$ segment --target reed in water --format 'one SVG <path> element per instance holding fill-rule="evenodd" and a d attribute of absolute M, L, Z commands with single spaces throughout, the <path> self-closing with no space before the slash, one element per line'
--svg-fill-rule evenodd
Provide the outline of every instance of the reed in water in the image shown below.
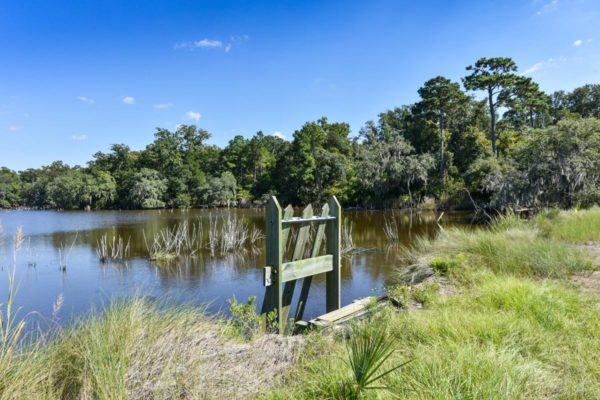
<path fill-rule="evenodd" d="M 119 261 L 129 257 L 130 249 L 130 237 L 125 244 L 123 238 L 119 235 L 113 236 L 109 241 L 108 234 L 105 233 L 97 242 L 96 252 L 100 261 L 104 263 L 110 261 Z"/>
<path fill-rule="evenodd" d="M 264 236 L 256 226 L 249 227 L 248 223 L 237 217 L 230 214 L 219 218 L 210 214 L 208 218 L 208 227 L 205 235 L 203 223 L 199 220 L 191 223 L 186 220 L 170 228 L 161 229 L 153 238 L 151 243 L 149 244 L 144 233 L 148 254 L 151 260 L 169 260 L 183 255 L 190 256 L 196 255 L 206 248 L 214 258 L 218 253 L 222 255 L 243 251 L 248 246 L 254 247 Z"/>

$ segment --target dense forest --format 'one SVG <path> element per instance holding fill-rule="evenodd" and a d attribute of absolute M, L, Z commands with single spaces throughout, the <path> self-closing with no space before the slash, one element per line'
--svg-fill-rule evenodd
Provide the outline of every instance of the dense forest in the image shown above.
<path fill-rule="evenodd" d="M 141 151 L 134 151 L 124 144 L 113 144 L 108 152 L 97 152 L 86 167 L 70 166 L 58 161 L 44 167 L 16 172 L 6 168 L 0 169 L 0 208 L 50 208 L 65 209 L 144 208 L 261 205 L 274 193 L 286 202 L 300 205 L 335 194 L 345 206 L 372 207 L 414 207 L 427 202 L 440 208 L 475 207 L 502 209 L 515 207 L 588 206 L 600 201 L 600 84 L 590 84 L 565 92 L 544 93 L 532 79 L 518 73 L 516 63 L 509 58 L 482 58 L 468 68 L 461 84 L 440 76 L 426 81 L 418 91 L 419 102 L 382 112 L 376 121 L 367 121 L 357 135 L 351 135 L 350 124 L 322 119 L 306 123 L 294 133 L 291 142 L 259 132 L 249 139 L 236 135 L 224 149 L 206 143 L 211 133 L 192 125 L 181 125 L 174 131 L 158 128 L 153 142 Z"/>

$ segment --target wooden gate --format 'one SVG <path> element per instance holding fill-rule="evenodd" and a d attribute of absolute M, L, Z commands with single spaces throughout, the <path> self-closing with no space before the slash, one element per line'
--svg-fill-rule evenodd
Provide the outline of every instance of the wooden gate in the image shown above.
<path fill-rule="evenodd" d="M 341 277 L 340 273 L 341 207 L 334 195 L 322 207 L 320 216 L 314 216 L 312 206 L 308 205 L 303 211 L 301 217 L 294 217 L 292 205 L 288 205 L 283 212 L 276 198 L 272 196 L 266 208 L 266 266 L 264 270 L 264 282 L 266 289 L 261 314 L 266 324 L 276 325 L 279 334 L 285 331 L 297 280 L 304 278 L 294 319 L 298 322 L 302 319 L 313 276 L 322 273 L 326 273 L 326 312 L 333 311 L 341 307 Z M 324 238 L 326 243 L 325 255 L 320 255 Z"/>

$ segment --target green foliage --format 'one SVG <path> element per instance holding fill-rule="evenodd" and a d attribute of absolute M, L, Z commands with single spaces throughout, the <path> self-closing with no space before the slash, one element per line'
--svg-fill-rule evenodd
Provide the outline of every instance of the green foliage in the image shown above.
<path fill-rule="evenodd" d="M 223 172 L 220 177 L 213 177 L 204 185 L 198 189 L 198 197 L 200 201 L 200 204 L 206 205 L 214 207 L 219 206 L 230 206 L 235 201 L 236 197 L 237 183 L 235 177 L 229 172 Z"/>
<path fill-rule="evenodd" d="M 231 323 L 234 330 L 238 335 L 247 340 L 251 339 L 259 333 L 260 329 L 260 315 L 257 314 L 256 309 L 256 296 L 250 296 L 245 303 L 238 303 L 235 297 L 228 300 L 230 313 L 231 313 Z"/>
<path fill-rule="evenodd" d="M 352 380 L 341 387 L 346 399 L 359 399 L 369 390 L 380 390 L 385 389 L 390 390 L 385 386 L 376 386 L 381 385 L 380 381 L 386 376 L 405 365 L 407 362 L 395 366 L 384 371 L 382 371 L 384 364 L 388 361 L 395 351 L 396 345 L 394 338 L 389 336 L 388 332 L 380 326 L 373 328 L 363 325 L 357 325 L 353 331 L 351 336 L 346 345 L 347 355 L 347 362 L 351 372 Z"/>
<path fill-rule="evenodd" d="M 481 90 L 485 91 L 488 97 L 488 104 L 491 122 L 490 137 L 492 144 L 492 153 L 497 157 L 498 153 L 496 139 L 496 110 L 506 102 L 507 92 L 512 90 L 519 77 L 515 73 L 517 67 L 515 63 L 512 59 L 503 57 L 489 58 L 479 58 L 475 64 L 467 67 L 467 71 L 473 72 L 462 80 L 467 90 Z"/>
<path fill-rule="evenodd" d="M 263 205 L 270 196 L 277 195 L 282 201 L 299 205 L 322 200 L 334 194 L 346 206 L 373 207 L 421 207 L 427 201 L 439 208 L 472 208 L 503 211 L 522 208 L 563 207 L 590 207 L 600 202 L 600 121 L 600 84 L 585 85 L 570 92 L 559 91 L 546 95 L 532 79 L 517 74 L 517 66 L 511 58 L 480 58 L 467 69 L 468 75 L 462 79 L 464 87 L 440 75 L 425 82 L 418 91 L 419 99 L 414 103 L 382 112 L 375 122 L 369 120 L 353 138 L 350 126 L 343 122 L 331 122 L 325 117 L 303 124 L 290 141 L 258 132 L 252 137 L 236 136 L 223 148 L 207 144 L 210 133 L 193 125 L 180 125 L 174 131 L 157 128 L 153 141 L 140 151 L 134 151 L 124 144 L 113 144 L 107 152 L 97 152 L 86 168 L 78 166 L 71 167 L 59 161 L 40 168 L 16 172 L 0 169 L 0 208 L 28 207 L 37 208 L 86 209 L 109 208 L 216 207 Z M 487 99 L 477 100 L 464 91 L 485 91 Z"/>
<path fill-rule="evenodd" d="M 22 183 L 19 174 L 7 168 L 0 168 L 0 208 L 13 208 L 21 205 L 21 197 Z"/>

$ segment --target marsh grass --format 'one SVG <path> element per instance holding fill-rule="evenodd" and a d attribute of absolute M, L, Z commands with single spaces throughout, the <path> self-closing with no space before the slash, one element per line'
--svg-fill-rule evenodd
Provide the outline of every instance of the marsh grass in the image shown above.
<path fill-rule="evenodd" d="M 250 248 L 255 248 L 264 237 L 261 231 L 254 226 L 250 228 L 247 222 L 234 215 L 228 214 L 220 218 L 209 213 L 206 234 L 202 221 L 190 222 L 186 220 L 170 228 L 163 228 L 154 236 L 149 244 L 144 231 L 143 234 L 149 258 L 154 261 L 169 261 L 181 256 L 196 256 L 206 248 L 212 257 L 234 253 L 241 253 Z"/>
<path fill-rule="evenodd" d="M 78 232 L 77 231 L 73 240 L 69 246 L 68 246 L 63 242 L 60 243 L 58 247 L 59 259 L 59 270 L 66 271 L 68 264 L 68 260 L 70 255 L 77 240 L 78 236 Z"/>
<path fill-rule="evenodd" d="M 7 355 L 5 360 L 0 361 L 0 399 L 150 399 L 253 398 L 273 384 L 294 359 L 296 343 L 300 342 L 292 338 L 261 338 L 248 343 L 238 340 L 228 324 L 209 317 L 201 309 L 185 306 L 170 306 L 151 302 L 139 297 L 130 299 L 116 300 L 102 311 L 93 311 L 67 328 L 51 332 L 42 340 L 25 343 Z"/>
<path fill-rule="evenodd" d="M 568 234 L 555 227 L 545 231 L 540 227 L 538 218 L 528 222 L 510 215 L 498 220 L 494 226 L 469 233 L 458 229 L 443 230 L 436 240 L 422 240 L 407 253 L 407 261 L 445 276 L 444 284 L 438 287 L 438 279 L 420 286 L 427 296 L 412 287 L 402 285 L 392 288 L 403 303 L 402 312 L 390 305 L 361 323 L 364 329 L 385 331 L 397 350 L 387 358 L 387 365 L 394 366 L 412 359 L 410 364 L 383 377 L 378 385 L 387 389 L 379 391 L 363 391 L 359 398 L 370 399 L 406 398 L 411 399 L 600 399 L 600 296 L 579 291 L 567 278 L 572 274 L 594 267 L 585 254 L 569 241 L 590 239 L 600 227 L 588 225 L 586 212 L 557 214 Z M 269 394 L 269 399 L 357 398 L 356 391 L 346 383 L 354 379 L 343 356 L 347 353 L 345 338 L 335 337 L 316 341 L 312 352 L 290 371 L 285 385 Z M 417 297 L 425 299 L 423 308 L 417 309 L 410 306 Z"/>
<path fill-rule="evenodd" d="M 470 269 L 487 268 L 497 273 L 556 278 L 564 278 L 575 272 L 592 269 L 592 262 L 582 250 L 565 242 L 544 236 L 531 224 L 522 227 L 520 222 L 510 223 L 504 220 L 501 226 L 469 232 L 458 228 L 443 229 L 435 239 L 418 238 L 413 246 L 404 253 L 404 264 L 423 269 L 429 268 L 441 259 L 457 261 L 458 268 Z M 399 273 L 404 273 L 400 268 Z"/>
<path fill-rule="evenodd" d="M 97 242 L 96 253 L 100 261 L 104 263 L 111 261 L 121 261 L 128 257 L 130 253 L 130 237 L 125 244 L 123 238 L 119 235 L 113 235 L 109 241 L 108 234 L 105 233 Z"/>
<path fill-rule="evenodd" d="M 384 216 L 384 225 L 383 229 L 387 239 L 390 241 L 395 241 L 399 240 L 400 236 L 400 231 L 399 224 L 395 215 L 393 215 L 389 218 Z"/>
<path fill-rule="evenodd" d="M 600 207 L 596 207 L 591 209 L 582 211 L 575 210 L 563 211 L 553 210 L 542 213 L 535 217 L 534 222 L 543 235 L 555 239 L 562 240 L 574 243 L 600 242 Z"/>

